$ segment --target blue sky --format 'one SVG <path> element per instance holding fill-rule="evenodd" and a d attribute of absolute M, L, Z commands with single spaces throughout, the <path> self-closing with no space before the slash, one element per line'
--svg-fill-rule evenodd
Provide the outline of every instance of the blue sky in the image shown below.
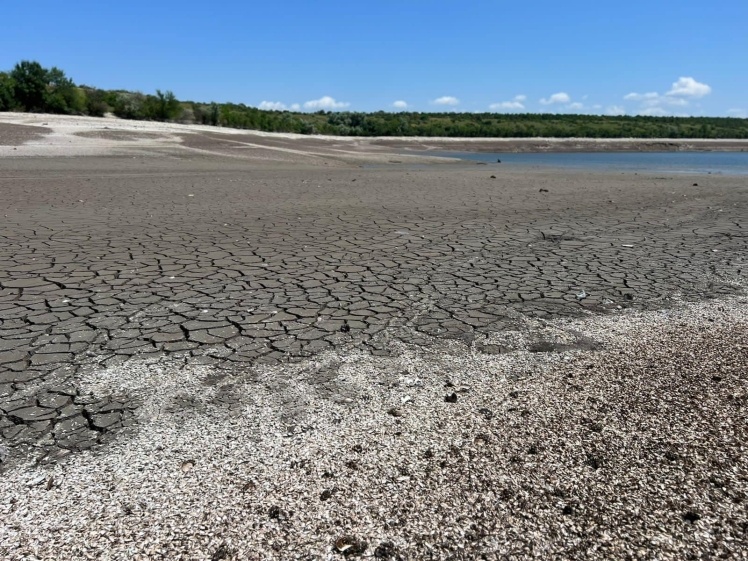
<path fill-rule="evenodd" d="M 10 69 L 18 60 L 27 59 L 62 68 L 76 83 L 149 92 L 171 90 L 182 100 L 233 102 L 276 108 L 440 111 L 557 112 L 748 116 L 748 4 L 747 0 L 551 1 L 329 1 L 322 0 L 259 2 L 246 1 L 180 2 L 128 0 L 124 2 L 38 0 L 3 3 L 0 39 L 0 69 Z"/>

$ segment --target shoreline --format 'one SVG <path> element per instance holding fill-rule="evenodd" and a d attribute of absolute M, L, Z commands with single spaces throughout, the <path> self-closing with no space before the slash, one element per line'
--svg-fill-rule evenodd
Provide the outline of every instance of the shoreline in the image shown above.
<path fill-rule="evenodd" d="M 428 156 L 403 154 L 403 151 L 453 151 L 531 153 L 568 152 L 629 152 L 720 151 L 741 152 L 748 151 L 748 139 L 656 139 L 520 138 L 375 137 L 346 137 L 266 132 L 195 125 L 89 117 L 18 113 L 0 113 L 0 157 L 55 156 L 93 156 L 123 154 L 145 155 L 155 152 L 191 152 L 210 156 L 245 157 L 236 150 L 243 148 L 266 153 L 265 157 L 275 159 L 280 155 L 319 158 L 333 158 L 350 162 L 365 160 L 380 162 L 391 156 L 411 158 L 415 161 L 428 161 Z M 218 150 L 201 148 L 205 144 L 221 146 Z"/>

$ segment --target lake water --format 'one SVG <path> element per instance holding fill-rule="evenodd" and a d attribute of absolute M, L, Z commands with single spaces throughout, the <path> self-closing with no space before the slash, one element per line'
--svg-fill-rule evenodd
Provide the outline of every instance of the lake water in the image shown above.
<path fill-rule="evenodd" d="M 501 165 L 512 166 L 565 168 L 604 171 L 655 172 L 669 173 L 700 174 L 748 175 L 748 152 L 626 152 L 562 153 L 492 153 L 446 152 L 427 152 L 433 156 L 450 157 L 473 161 L 497 164 L 497 159 L 501 159 Z"/>

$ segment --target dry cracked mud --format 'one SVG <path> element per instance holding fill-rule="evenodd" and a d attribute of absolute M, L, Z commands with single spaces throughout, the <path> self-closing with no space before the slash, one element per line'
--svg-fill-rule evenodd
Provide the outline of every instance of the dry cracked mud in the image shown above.
<path fill-rule="evenodd" d="M 43 462 L 107 440 L 113 432 L 132 424 L 138 396 L 120 395 L 101 400 L 80 394 L 77 382 L 86 371 L 149 358 L 178 368 L 201 364 L 232 372 L 303 359 L 327 350 L 349 348 L 387 356 L 393 342 L 429 346 L 449 338 L 493 355 L 511 348 L 485 342 L 488 335 L 521 328 L 529 321 L 667 307 L 673 298 L 693 300 L 731 294 L 745 274 L 748 245 L 746 206 L 748 187 L 744 178 L 667 176 L 493 169 L 468 165 L 363 167 L 354 165 L 312 166 L 181 156 L 167 157 L 5 158 L 0 165 L 0 432 L 7 457 L 25 457 L 30 452 Z M 540 352 L 595 347 L 595 341 L 534 341 L 531 349 Z"/>

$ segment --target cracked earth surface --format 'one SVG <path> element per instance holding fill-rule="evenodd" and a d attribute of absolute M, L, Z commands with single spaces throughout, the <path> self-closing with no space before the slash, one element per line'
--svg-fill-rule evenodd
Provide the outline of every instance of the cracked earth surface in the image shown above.
<path fill-rule="evenodd" d="M 176 367 L 206 365 L 236 373 L 258 365 L 297 361 L 331 349 L 355 348 L 386 356 L 392 342 L 431 346 L 445 339 L 458 340 L 480 352 L 501 353 L 506 349 L 485 343 L 487 335 L 521 327 L 524 322 L 624 310 L 665 308 L 673 298 L 698 299 L 735 293 L 734 280 L 744 279 L 748 252 L 745 177 L 664 177 L 502 169 L 455 165 L 426 168 L 288 167 L 276 170 L 252 162 L 133 158 L 26 159 L 5 159 L 0 166 L 0 439 L 4 455 L 51 460 L 107 441 L 134 423 L 138 397 L 125 394 L 99 398 L 81 392 L 78 382 L 85 372 L 148 358 Z M 555 350 L 553 342 L 536 341 L 534 350 L 542 352 L 595 345 L 582 339 Z"/>

